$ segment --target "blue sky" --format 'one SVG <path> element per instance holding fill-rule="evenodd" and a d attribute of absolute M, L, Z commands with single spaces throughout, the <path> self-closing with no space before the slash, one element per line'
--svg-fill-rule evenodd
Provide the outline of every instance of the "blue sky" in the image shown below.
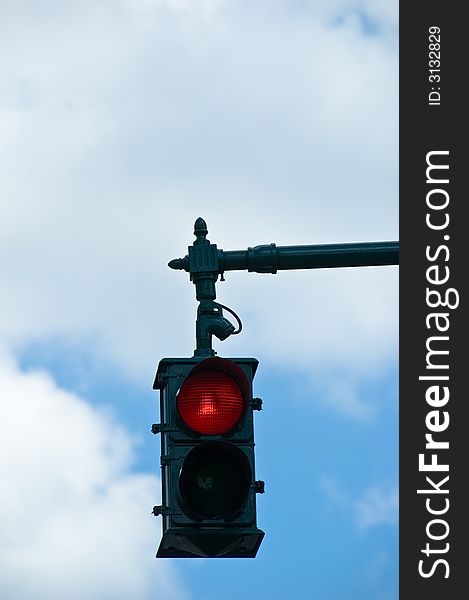
<path fill-rule="evenodd" d="M 397 321 L 398 269 L 394 267 L 293 272 L 265 275 L 232 272 L 217 287 L 218 299 L 241 315 L 244 332 L 214 347 L 221 356 L 255 356 L 260 362 L 254 392 L 264 399 L 264 411 L 255 414 L 257 477 L 266 481 L 266 493 L 258 498 L 258 525 L 267 533 L 256 560 L 155 560 L 161 525 L 149 512 L 160 501 L 159 440 L 148 431 L 158 419 L 158 395 L 151 389 L 158 360 L 166 356 L 191 356 L 194 348 L 195 294 L 186 274 L 167 269 L 167 261 L 186 254 L 196 217 L 206 218 L 210 240 L 226 250 L 273 242 L 279 245 L 398 239 L 397 134 L 397 4 L 383 0 L 312 2 L 221 0 L 119 0 L 71 2 L 15 0 L 0 7 L 0 51 L 9 58 L 0 65 L 0 151 L 3 166 L 0 181 L 0 408 L 4 431 L 0 444 L 0 476 L 4 484 L 0 503 L 0 596 L 9 600 L 70 598 L 84 600 L 204 600 L 262 596 L 281 599 L 290 593 L 322 600 L 389 600 L 397 598 L 398 394 Z"/>

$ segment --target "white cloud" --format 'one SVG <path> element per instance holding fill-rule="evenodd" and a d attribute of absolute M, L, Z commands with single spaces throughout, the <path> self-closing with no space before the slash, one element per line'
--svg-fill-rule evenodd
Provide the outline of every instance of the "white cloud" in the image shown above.
<path fill-rule="evenodd" d="M 0 440 L 0 479 L 2 483 L 0 502 L 0 596 L 9 600 L 46 599 L 94 600 L 98 598 L 147 600 L 151 598 L 179 600 L 187 597 L 172 566 L 154 558 L 160 532 L 149 512 L 158 499 L 160 485 L 154 476 L 131 472 L 132 442 L 127 433 L 110 417 L 89 406 L 84 400 L 62 389 L 44 372 L 20 372 L 6 351 L 0 353 L 0 421 L 3 425 Z"/>
<path fill-rule="evenodd" d="M 378 482 L 374 483 L 361 492 L 358 497 L 345 487 L 336 477 L 324 474 L 320 477 L 318 482 L 319 488 L 334 508 L 347 515 L 358 530 L 365 530 L 380 525 L 397 526 L 398 520 L 399 495 L 397 486 L 388 482 Z"/>
<path fill-rule="evenodd" d="M 170 272 L 166 261 L 185 254 L 192 239 L 192 223 L 199 214 L 207 219 L 210 239 L 226 250 L 264 243 L 293 244 L 396 239 L 397 228 L 397 49 L 388 42 L 392 21 L 389 2 L 373 4 L 383 26 L 375 36 L 348 22 L 333 24 L 340 12 L 371 11 L 367 3 L 336 2 L 316 8 L 309 2 L 241 2 L 118 0 L 106 3 L 45 3 L 39 12 L 31 2 L 7 3 L 1 23 L 0 50 L 10 58 L 0 68 L 4 99 L 0 107 L 0 153 L 2 157 L 0 252 L 9 258 L 0 265 L 0 313 L 0 338 L 19 350 L 34 341 L 57 337 L 87 346 L 136 377 L 148 377 L 158 356 L 189 355 L 194 348 L 195 293 L 185 274 Z M 274 361 L 289 359 L 307 369 L 313 363 L 331 363 L 362 372 L 381 368 L 397 350 L 397 269 L 372 269 L 359 271 L 284 273 L 274 276 L 227 274 L 227 283 L 218 285 L 219 299 L 237 310 L 245 326 L 241 336 L 216 346 L 221 354 L 254 352 Z M 387 23 L 386 35 L 378 35 Z"/>
<path fill-rule="evenodd" d="M 360 528 L 366 529 L 375 525 L 382 524 L 397 525 L 398 515 L 399 498 L 398 489 L 394 487 L 374 485 L 368 489 L 356 503 L 357 519 Z"/>

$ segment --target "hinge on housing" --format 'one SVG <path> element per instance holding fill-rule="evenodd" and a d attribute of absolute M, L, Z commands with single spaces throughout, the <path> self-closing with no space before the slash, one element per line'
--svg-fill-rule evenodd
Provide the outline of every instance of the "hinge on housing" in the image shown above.
<path fill-rule="evenodd" d="M 152 514 L 155 516 L 161 516 L 170 515 L 181 514 L 181 512 L 179 511 L 173 510 L 165 506 L 160 505 L 158 506 L 154 506 L 152 510 Z"/>
<path fill-rule="evenodd" d="M 252 482 L 251 485 L 254 489 L 255 493 L 259 493 L 261 494 L 265 493 L 265 482 L 261 480 L 259 480 Z"/>
<path fill-rule="evenodd" d="M 167 466 L 171 463 L 170 462 L 178 459 L 178 457 L 173 457 L 166 455 L 162 455 L 160 458 L 160 462 L 161 466 Z"/>
<path fill-rule="evenodd" d="M 262 410 L 262 408 L 263 402 L 261 398 L 257 397 L 254 398 L 253 397 L 250 403 L 250 404 L 253 410 L 257 410 L 258 411 Z"/>
<path fill-rule="evenodd" d="M 167 424 L 163 423 L 158 423 L 160 424 L 152 424 L 151 428 L 151 432 L 154 434 L 158 434 L 163 432 L 176 431 L 176 429 Z"/>

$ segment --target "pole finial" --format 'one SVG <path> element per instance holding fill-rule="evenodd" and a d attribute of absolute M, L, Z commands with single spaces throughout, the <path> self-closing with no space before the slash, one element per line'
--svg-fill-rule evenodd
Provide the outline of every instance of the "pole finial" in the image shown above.
<path fill-rule="evenodd" d="M 204 219 L 200 217 L 195 221 L 194 228 L 194 235 L 195 235 L 197 239 L 194 243 L 204 243 L 206 237 L 208 233 L 207 225 Z"/>

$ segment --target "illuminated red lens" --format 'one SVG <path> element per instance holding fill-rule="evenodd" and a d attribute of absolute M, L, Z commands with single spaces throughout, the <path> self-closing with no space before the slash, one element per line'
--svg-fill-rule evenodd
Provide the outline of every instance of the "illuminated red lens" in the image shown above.
<path fill-rule="evenodd" d="M 205 370 L 194 373 L 184 382 L 177 397 L 177 408 L 180 416 L 191 429 L 199 433 L 207 435 L 216 435 L 228 432 L 238 421 L 242 415 L 244 402 L 242 393 L 240 388 L 234 379 L 221 371 Z"/>

